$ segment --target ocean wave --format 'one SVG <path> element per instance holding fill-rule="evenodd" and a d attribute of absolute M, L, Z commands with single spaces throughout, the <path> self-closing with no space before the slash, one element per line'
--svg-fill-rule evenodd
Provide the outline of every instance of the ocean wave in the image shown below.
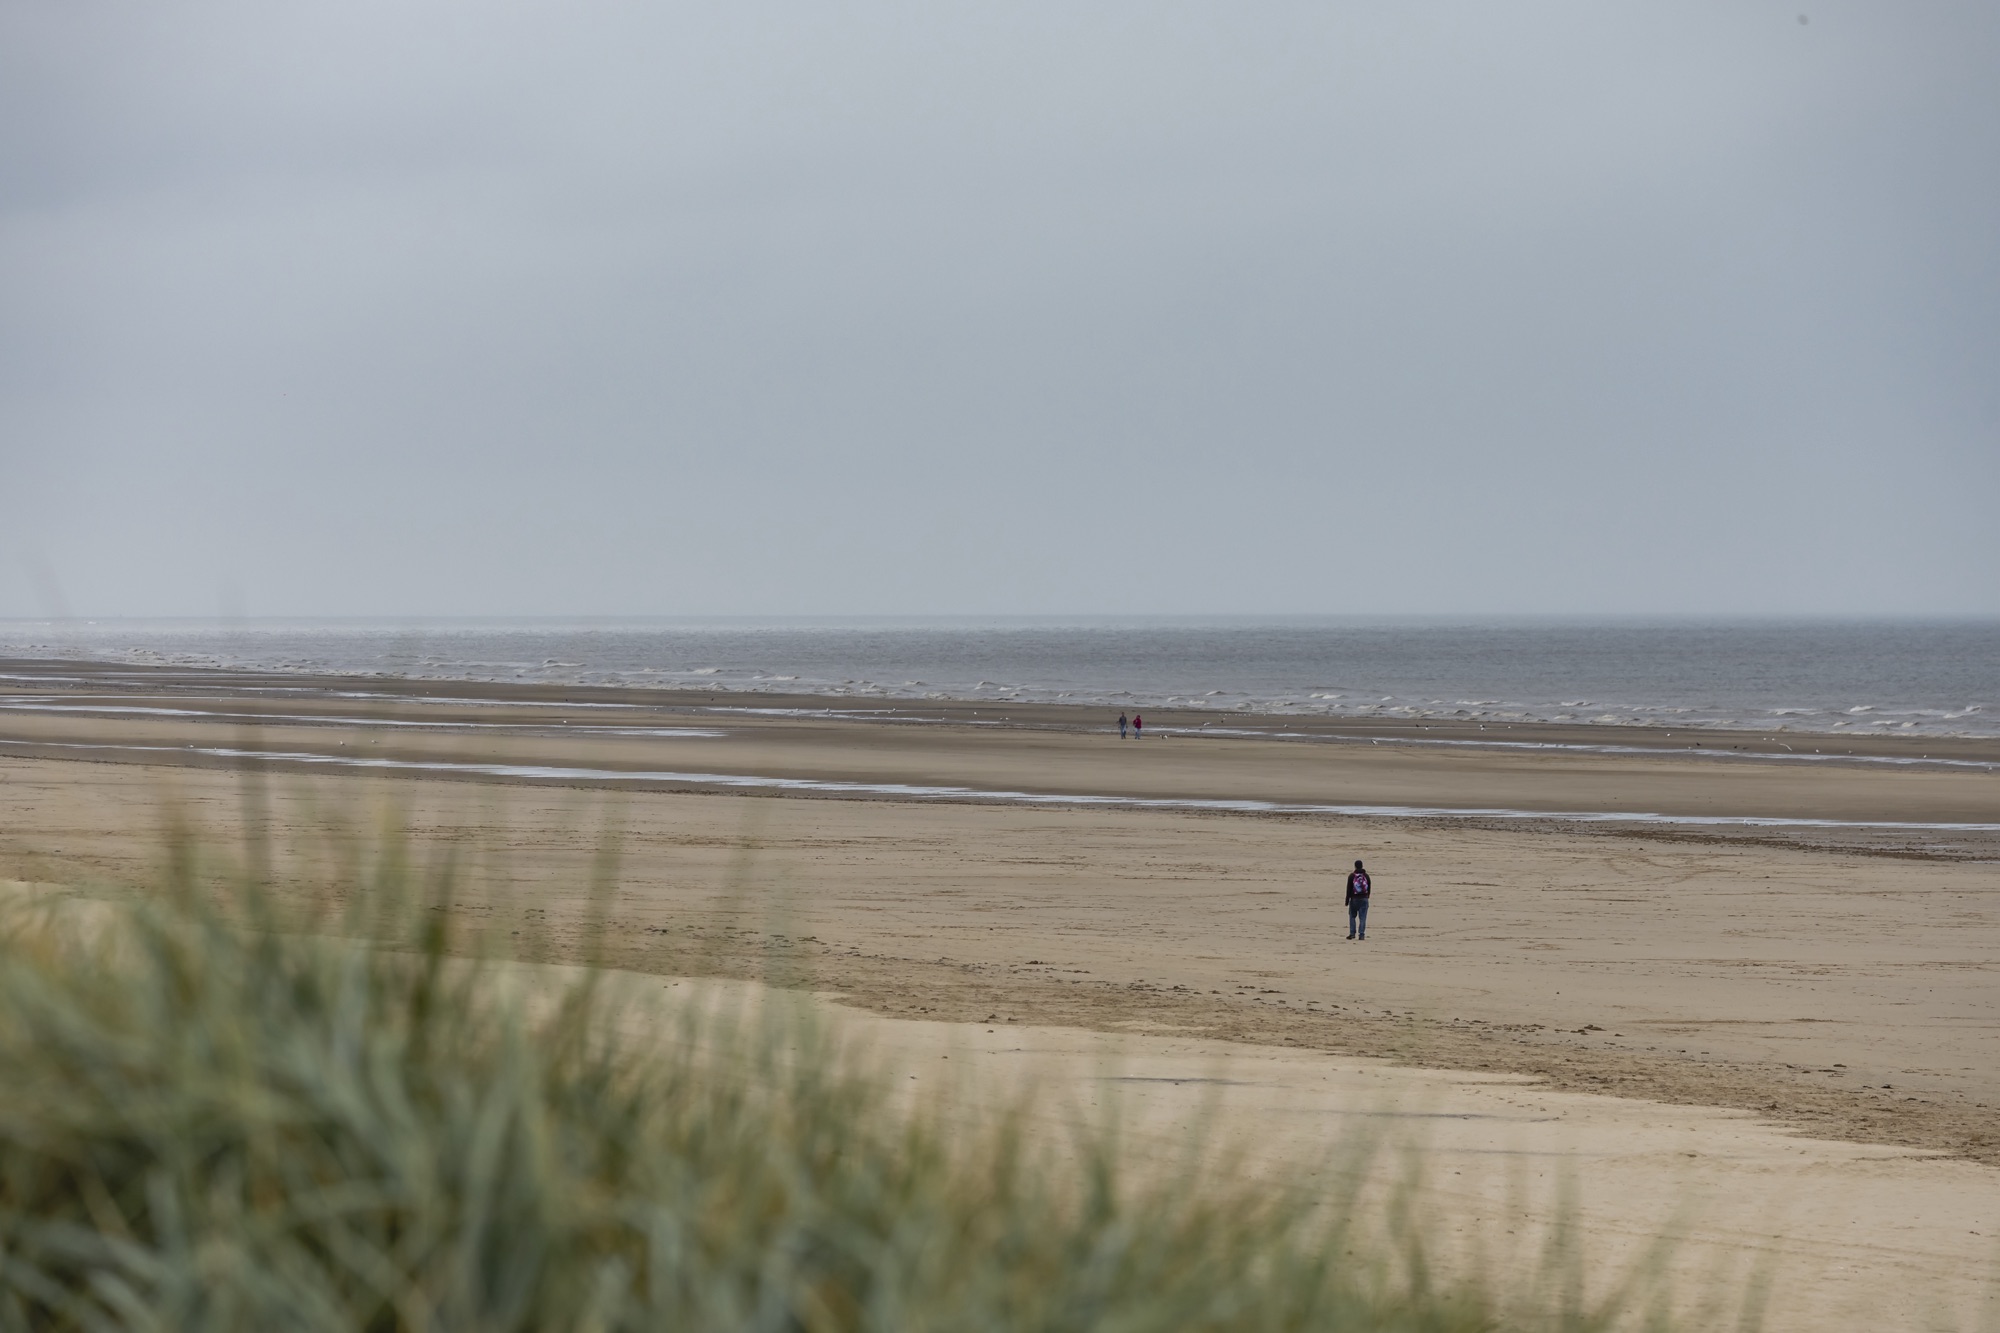
<path fill-rule="evenodd" d="M 2000 737 L 2000 626 L 1765 627 L 1435 627 L 1251 626 L 1226 629 L 1137 626 L 1107 630 L 921 627 L 884 629 L 603 627 L 448 626 L 419 635 L 406 627 L 296 625 L 244 630 L 107 623 L 75 629 L 34 622 L 0 633 L 0 654 L 88 661 L 136 682 L 162 667 L 207 667 L 364 680 L 466 681 L 530 679 L 553 685 L 720 691 L 856 698 L 1082 704 L 1117 709 L 1172 707 L 1220 714 L 1582 724 L 1785 734 L 1831 733 Z M 106 676 L 9 672 L 21 684 L 102 685 Z"/>

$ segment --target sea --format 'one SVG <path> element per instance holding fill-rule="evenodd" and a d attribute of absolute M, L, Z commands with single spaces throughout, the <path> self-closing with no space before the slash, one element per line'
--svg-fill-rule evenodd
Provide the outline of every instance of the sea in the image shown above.
<path fill-rule="evenodd" d="M 545 620 L 86 620 L 0 621 L 0 656 L 434 680 L 525 681 L 890 700 L 981 700 L 1092 704 L 1115 710 L 1169 707 L 1245 713 L 1982 737 L 2000 735 L 2000 621 L 1461 620 L 1183 617 L 1177 618 Z"/>

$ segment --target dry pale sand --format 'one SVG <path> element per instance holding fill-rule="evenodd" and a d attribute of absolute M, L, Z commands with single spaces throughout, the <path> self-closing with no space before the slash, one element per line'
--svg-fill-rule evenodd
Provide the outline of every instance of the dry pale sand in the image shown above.
<path fill-rule="evenodd" d="M 158 853 L 158 811 L 168 793 L 225 839 L 251 811 L 281 848 L 300 849 L 330 817 L 372 818 L 394 805 L 427 836 L 461 844 L 476 871 L 461 914 L 533 958 L 595 956 L 662 976 L 766 977 L 876 1014 L 939 1025 L 971 1049 L 994 1027 L 991 1067 L 1004 1072 L 1015 1045 L 1056 1059 L 1045 1076 L 1083 1087 L 1110 1048 L 1136 1077 L 1179 1082 L 1118 1084 L 1166 1116 L 1220 1095 L 1223 1118 L 1275 1152 L 1352 1119 L 1363 1092 L 1431 1099 L 1451 1152 L 1581 1168 L 1587 1217 L 1606 1236 L 1652 1235 L 1684 1195 L 1703 1200 L 1700 1245 L 1782 1252 L 1798 1286 L 1782 1327 L 1920 1327 L 1935 1309 L 1967 1317 L 1991 1272 L 2000 1227 L 2000 879 L 1986 832 L 1341 817 L 717 793 L 660 771 L 1077 794 L 1908 822 L 2000 823 L 2000 775 L 1987 768 L 1825 764 L 1673 754 L 1664 737 L 1618 737 L 1645 754 L 1418 746 L 1414 735 L 1178 737 L 1129 745 L 1085 730 L 1082 717 L 1047 711 L 995 727 L 968 711 L 937 724 L 699 712 L 687 701 L 593 710 L 470 703 L 270 700 L 177 683 L 48 696 L 100 710 L 0 716 L 0 875 L 124 879 Z M 272 763 L 263 800 L 211 750 L 543 765 L 626 776 L 410 782 L 302 761 Z M 1338 886 L 1347 861 L 1364 856 L 1378 877 L 1370 941 L 1346 941 Z M 616 829 L 618 886 L 594 908 L 589 866 Z M 925 1059 L 933 1028 L 897 1023 L 882 1038 Z M 110 712 L 114 706 L 265 713 L 242 720 Z M 582 729 L 696 727 L 722 736 L 611 735 Z M 1990 746 L 1927 744 L 1963 762 L 1983 762 Z M 311 859 L 295 850 L 279 868 L 305 881 Z M 350 716 L 385 706 L 397 729 Z"/>
<path fill-rule="evenodd" d="M 1698 1327 L 1734 1327 L 1745 1291 L 1764 1280 L 1764 1327 L 1774 1330 L 1977 1328 L 2000 1314 L 1993 1278 L 2000 1270 L 2000 1202 L 1993 1168 L 1901 1150 L 1804 1137 L 1742 1113 L 1564 1091 L 1516 1076 L 1426 1070 L 1375 1060 L 1196 1038 L 1103 1034 L 1062 1027 L 899 1020 L 835 1009 L 835 1028 L 877 1058 L 889 1075 L 949 1114 L 1004 1112 L 1033 1090 L 1031 1122 L 1052 1142 L 1070 1142 L 1077 1124 L 1117 1123 L 1129 1154 L 1172 1171 L 1193 1140 L 1242 1155 L 1234 1173 L 1265 1186 L 1343 1197 L 1344 1147 L 1374 1144 L 1374 1199 L 1416 1170 L 1416 1204 L 1444 1266 L 1483 1267 L 1516 1284 L 1528 1280 L 1563 1222 L 1579 1227 L 1590 1295 L 1601 1296 L 1645 1265 L 1663 1236 L 1673 1241 L 1663 1272 L 1671 1304 Z"/>

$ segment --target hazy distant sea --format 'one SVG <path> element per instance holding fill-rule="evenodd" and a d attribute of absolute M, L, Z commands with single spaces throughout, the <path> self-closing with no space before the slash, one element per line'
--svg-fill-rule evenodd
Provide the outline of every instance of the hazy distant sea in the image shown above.
<path fill-rule="evenodd" d="M 989 699 L 1406 718 L 1433 717 L 1944 735 L 2000 735 L 2000 622 L 1528 622 L 1451 623 L 1387 620 L 1024 620 L 344 622 L 0 621 L 0 655 L 466 680 L 528 680 L 897 699 Z"/>

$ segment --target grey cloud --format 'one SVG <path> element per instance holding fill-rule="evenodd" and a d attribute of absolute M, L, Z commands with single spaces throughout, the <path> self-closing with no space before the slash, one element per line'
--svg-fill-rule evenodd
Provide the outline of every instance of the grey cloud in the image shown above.
<path fill-rule="evenodd" d="M 225 595 L 270 614 L 1048 611 L 2000 611 L 2000 389 L 2000 104 L 2000 13 L 1983 4 L 1784 6 L 1042 4 L 73 4 L 26 0 L 0 13 L 0 510 L 0 613 L 40 613 L 34 561 L 87 613 L 213 613 Z"/>

